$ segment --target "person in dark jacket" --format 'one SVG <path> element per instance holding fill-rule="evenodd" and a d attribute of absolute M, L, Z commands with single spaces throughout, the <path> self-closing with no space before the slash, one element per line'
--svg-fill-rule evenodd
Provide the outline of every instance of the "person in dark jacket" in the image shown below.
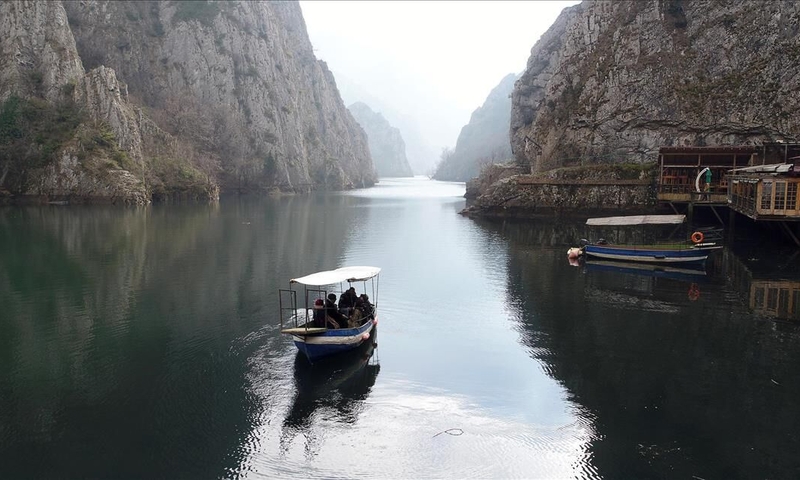
<path fill-rule="evenodd" d="M 336 294 L 330 293 L 327 298 L 325 302 L 325 312 L 327 317 L 335 322 L 335 328 L 341 328 L 347 326 L 347 317 L 340 312 L 337 307 L 336 302 Z"/>
<path fill-rule="evenodd" d="M 374 306 L 370 303 L 368 295 L 366 293 L 357 298 L 357 307 L 362 313 L 362 317 L 370 319 L 374 318 Z"/>
<path fill-rule="evenodd" d="M 342 293 L 339 300 L 338 307 L 341 313 L 347 315 L 351 315 L 355 307 L 357 296 L 356 292 L 354 287 L 350 287 L 349 289 Z"/>

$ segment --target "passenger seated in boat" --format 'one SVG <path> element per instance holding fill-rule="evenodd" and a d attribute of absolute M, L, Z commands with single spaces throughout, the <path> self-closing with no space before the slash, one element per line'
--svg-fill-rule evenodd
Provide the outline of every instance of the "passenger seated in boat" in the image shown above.
<path fill-rule="evenodd" d="M 338 305 L 339 311 L 345 315 L 351 315 L 356 303 L 357 295 L 354 287 L 350 287 L 350 288 L 341 294 Z"/>
<path fill-rule="evenodd" d="M 362 321 L 363 315 L 362 310 L 356 307 L 357 308 L 353 308 L 352 313 L 348 320 L 348 326 L 351 328 L 356 328 L 362 325 Z"/>
<path fill-rule="evenodd" d="M 346 327 L 347 317 L 340 312 L 339 311 L 336 304 L 336 295 L 332 293 L 329 294 L 325 303 L 325 311 L 328 324 L 333 325 L 333 328 L 337 328 Z"/>
<path fill-rule="evenodd" d="M 321 298 L 317 298 L 313 306 L 313 322 L 315 327 L 324 328 L 326 323 L 325 319 L 326 317 L 324 306 L 324 302 Z"/>
<path fill-rule="evenodd" d="M 369 302 L 369 298 L 366 293 L 358 297 L 356 307 L 361 313 L 361 317 L 370 319 L 374 318 L 374 309 L 373 305 Z"/>

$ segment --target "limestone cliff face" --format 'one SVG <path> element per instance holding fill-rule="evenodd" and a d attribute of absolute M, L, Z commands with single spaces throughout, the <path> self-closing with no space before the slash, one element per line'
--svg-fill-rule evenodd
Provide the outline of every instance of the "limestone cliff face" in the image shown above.
<path fill-rule="evenodd" d="M 511 134 L 512 151 L 519 162 L 530 164 L 534 172 L 575 164 L 655 161 L 660 145 L 739 144 L 764 140 L 794 140 L 799 134 L 800 40 L 800 3 L 747 0 L 652 0 L 631 2 L 585 2 L 565 10 L 550 29 L 533 48 L 524 74 L 516 83 L 512 99 Z"/>
<path fill-rule="evenodd" d="M 97 132 L 87 124 L 106 121 L 105 113 L 126 108 L 117 94 L 119 89 L 112 72 L 85 72 L 76 49 L 63 6 L 58 2 L 17 1 L 0 4 L 0 99 L 2 103 L 2 131 L 0 135 L 0 190 L 8 193 L 67 198 L 77 196 L 140 204 L 147 203 L 143 181 L 107 158 L 115 147 L 93 149 L 88 156 L 79 138 L 89 139 Z M 94 91 L 94 103 L 104 108 L 92 108 L 85 102 L 89 91 Z M 97 78 L 110 77 L 111 81 L 96 89 Z M 97 166 L 98 160 L 109 160 L 107 164 L 92 169 L 86 168 L 86 163 Z M 130 137 L 137 135 L 135 130 L 129 136 L 128 143 L 135 147 L 141 141 Z M 133 148 L 136 160 L 141 161 L 141 149 Z M 129 133 L 131 128 L 115 128 L 114 132 Z M 108 132 L 107 140 L 114 141 L 113 132 Z M 126 122 L 136 121 L 130 116 Z"/>
<path fill-rule="evenodd" d="M 434 178 L 438 180 L 459 181 L 466 181 L 477 176 L 482 166 L 494 163 L 506 161 L 511 157 L 511 148 L 509 138 L 509 128 L 511 105 L 510 95 L 513 89 L 516 78 L 515 74 L 508 74 L 490 93 L 483 105 L 473 112 L 469 123 L 463 127 L 459 135 L 455 149 L 452 154 L 438 165 Z"/>
<path fill-rule="evenodd" d="M 412 170 L 406 157 L 405 144 L 399 130 L 391 125 L 380 113 L 374 111 L 368 106 L 362 102 L 357 102 L 347 107 L 367 135 L 370 152 L 378 173 L 379 177 L 406 177 L 413 176 Z"/>
<path fill-rule="evenodd" d="M 365 135 L 342 103 L 333 76 L 324 63 L 315 58 L 297 2 L 115 1 L 84 0 L 64 2 L 80 55 L 87 67 L 103 65 L 113 68 L 128 87 L 130 96 L 145 105 L 159 126 L 189 143 L 219 166 L 223 187 L 252 189 L 276 187 L 286 191 L 306 191 L 312 188 L 343 188 L 372 185 L 376 179 Z"/>
<path fill-rule="evenodd" d="M 63 98 L 62 86 L 80 81 L 84 74 L 84 69 L 75 46 L 75 42 L 68 25 L 66 13 L 59 2 L 27 1 L 0 2 L 0 96 L 0 100 L 4 100 L 13 94 L 24 96 L 37 94 L 47 100 L 54 102 Z"/>

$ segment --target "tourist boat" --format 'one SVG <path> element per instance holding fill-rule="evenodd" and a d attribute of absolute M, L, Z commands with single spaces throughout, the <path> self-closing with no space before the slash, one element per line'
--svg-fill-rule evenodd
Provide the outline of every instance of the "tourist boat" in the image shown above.
<path fill-rule="evenodd" d="M 328 271 L 321 271 L 290 280 L 290 289 L 279 289 L 281 333 L 291 335 L 295 345 L 311 362 L 325 357 L 357 348 L 365 341 L 369 339 L 378 322 L 377 311 L 378 304 L 377 300 L 379 268 L 368 266 L 351 266 Z M 337 328 L 331 328 L 329 321 L 325 321 L 324 303 L 329 294 L 334 293 L 339 297 L 352 286 L 358 294 L 359 286 L 362 294 L 366 294 L 369 284 L 371 293 L 367 295 L 368 308 L 353 309 L 347 325 L 341 325 Z M 298 294 L 302 295 L 301 303 L 298 303 Z"/>
<path fill-rule="evenodd" d="M 667 242 L 652 244 L 613 244 L 601 239 L 592 243 L 582 239 L 580 247 L 574 247 L 568 250 L 568 257 L 573 258 L 579 256 L 592 257 L 600 259 L 651 263 L 660 264 L 703 264 L 712 252 L 724 248 L 714 242 L 706 242 L 704 231 L 696 231 L 691 236 L 691 242 Z M 597 218 L 587 219 L 586 226 L 623 227 L 654 225 L 682 225 L 685 221 L 685 215 L 638 215 Z"/>

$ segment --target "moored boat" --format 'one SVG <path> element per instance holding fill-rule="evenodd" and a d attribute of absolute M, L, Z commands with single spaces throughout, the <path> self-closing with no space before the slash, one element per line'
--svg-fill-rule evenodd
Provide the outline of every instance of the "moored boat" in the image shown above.
<path fill-rule="evenodd" d="M 724 248 L 714 242 L 706 242 L 702 230 L 692 233 L 690 241 L 672 242 L 663 242 L 652 244 L 612 244 L 602 239 L 595 242 L 583 241 L 579 251 L 580 255 L 601 259 L 662 264 L 703 264 L 712 252 Z M 591 218 L 585 223 L 590 226 L 625 227 L 651 225 L 679 225 L 685 223 L 685 215 L 638 215 L 597 218 Z M 568 250 L 568 256 L 575 256 L 575 248 Z"/>
<path fill-rule="evenodd" d="M 312 361 L 359 347 L 364 341 L 368 340 L 377 324 L 377 300 L 379 267 L 353 266 L 314 273 L 290 280 L 290 289 L 279 289 L 281 326 L 281 333 L 291 335 L 296 348 Z M 342 295 L 356 288 L 353 284 L 362 284 L 363 295 L 355 297 L 351 307 L 340 309 L 325 300 L 331 295 Z M 298 307 L 297 294 L 302 294 L 302 299 Z M 365 294 L 370 283 L 372 295 Z"/>

